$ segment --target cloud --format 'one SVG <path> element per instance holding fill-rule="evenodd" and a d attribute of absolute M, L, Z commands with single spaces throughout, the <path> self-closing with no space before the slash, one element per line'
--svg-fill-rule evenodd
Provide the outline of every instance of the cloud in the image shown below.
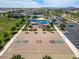
<path fill-rule="evenodd" d="M 15 1 L 13 2 L 17 1 L 20 2 L 18 1 L 24 2 L 22 1 L 29 2 L 33 2 L 33 0 L 0 0 L 0 2 L 3 1 Z"/>
<path fill-rule="evenodd" d="M 0 7 L 19 7 L 17 8 L 21 7 L 19 8 L 25 8 L 25 7 L 29 8 L 36 7 L 40 7 L 40 5 L 38 3 L 34 2 L 21 1 L 7 1 L 7 4 L 6 1 L 0 1 Z"/>
<path fill-rule="evenodd" d="M 71 6 L 75 7 L 73 6 L 78 6 L 79 8 L 79 0 L 0 0 L 0 7 L 23 7 L 21 8 L 25 7 L 29 7 L 27 8 L 34 7 L 43 7 L 41 6 L 46 7 L 62 7 Z"/>
<path fill-rule="evenodd" d="M 47 3 L 51 3 L 62 4 L 74 3 L 76 0 L 44 0 L 46 4 Z"/>

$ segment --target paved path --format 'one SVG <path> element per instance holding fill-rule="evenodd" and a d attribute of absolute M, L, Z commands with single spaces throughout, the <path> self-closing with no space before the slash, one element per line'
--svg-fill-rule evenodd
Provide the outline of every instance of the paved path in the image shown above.
<path fill-rule="evenodd" d="M 42 31 L 38 31 L 38 34 L 36 34 L 33 32 L 29 32 L 29 34 L 24 34 L 27 32 L 22 32 L 18 38 L 16 38 L 16 39 L 10 47 L 4 54 L 4 55 L 0 57 L 0 59 L 10 59 L 10 57 L 14 54 L 19 54 L 24 55 L 22 56 L 26 58 L 24 59 L 42 59 L 43 56 L 48 55 L 54 58 L 55 59 L 72 59 L 72 58 L 74 55 L 72 51 L 70 49 L 65 42 L 64 43 L 60 43 L 60 41 L 63 41 L 63 40 L 57 32 L 54 32 L 53 34 L 49 32 L 45 32 L 47 33 L 45 35 Z"/>

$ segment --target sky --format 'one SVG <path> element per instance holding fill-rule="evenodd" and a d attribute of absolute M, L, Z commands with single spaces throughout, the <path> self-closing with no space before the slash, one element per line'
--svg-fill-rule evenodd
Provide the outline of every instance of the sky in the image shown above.
<path fill-rule="evenodd" d="M 75 7 L 79 7 L 79 0 L 0 0 L 0 7 L 13 8 L 34 8 L 47 7 L 69 7 L 70 6 Z"/>

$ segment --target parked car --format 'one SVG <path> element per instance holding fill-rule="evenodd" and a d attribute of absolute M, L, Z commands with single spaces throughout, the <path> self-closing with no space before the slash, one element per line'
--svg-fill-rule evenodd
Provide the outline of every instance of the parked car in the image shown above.
<path fill-rule="evenodd" d="M 78 32 L 79 32 L 79 29 L 75 30 Z"/>
<path fill-rule="evenodd" d="M 70 35 L 70 32 L 66 31 L 62 32 L 66 35 Z"/>
<path fill-rule="evenodd" d="M 74 26 L 73 24 L 71 24 L 67 26 L 71 27 L 75 27 Z"/>

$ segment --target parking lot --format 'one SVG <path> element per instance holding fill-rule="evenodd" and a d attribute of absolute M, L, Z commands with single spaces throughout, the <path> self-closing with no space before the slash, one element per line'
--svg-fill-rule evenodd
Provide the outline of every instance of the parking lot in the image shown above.
<path fill-rule="evenodd" d="M 72 22 L 68 22 L 66 25 L 66 32 L 64 32 L 64 33 L 69 40 L 74 44 L 77 49 L 79 49 L 79 24 Z M 58 24 L 58 26 L 61 22 L 58 18 L 56 21 Z"/>
<path fill-rule="evenodd" d="M 76 47 L 77 48 L 79 49 L 79 30 L 78 32 L 79 28 L 79 25 L 77 24 L 71 23 L 74 25 L 70 27 L 70 26 L 67 26 L 70 24 L 67 24 L 66 30 L 71 34 L 66 34 L 68 35 L 64 34 L 69 38 L 69 39 Z"/>

